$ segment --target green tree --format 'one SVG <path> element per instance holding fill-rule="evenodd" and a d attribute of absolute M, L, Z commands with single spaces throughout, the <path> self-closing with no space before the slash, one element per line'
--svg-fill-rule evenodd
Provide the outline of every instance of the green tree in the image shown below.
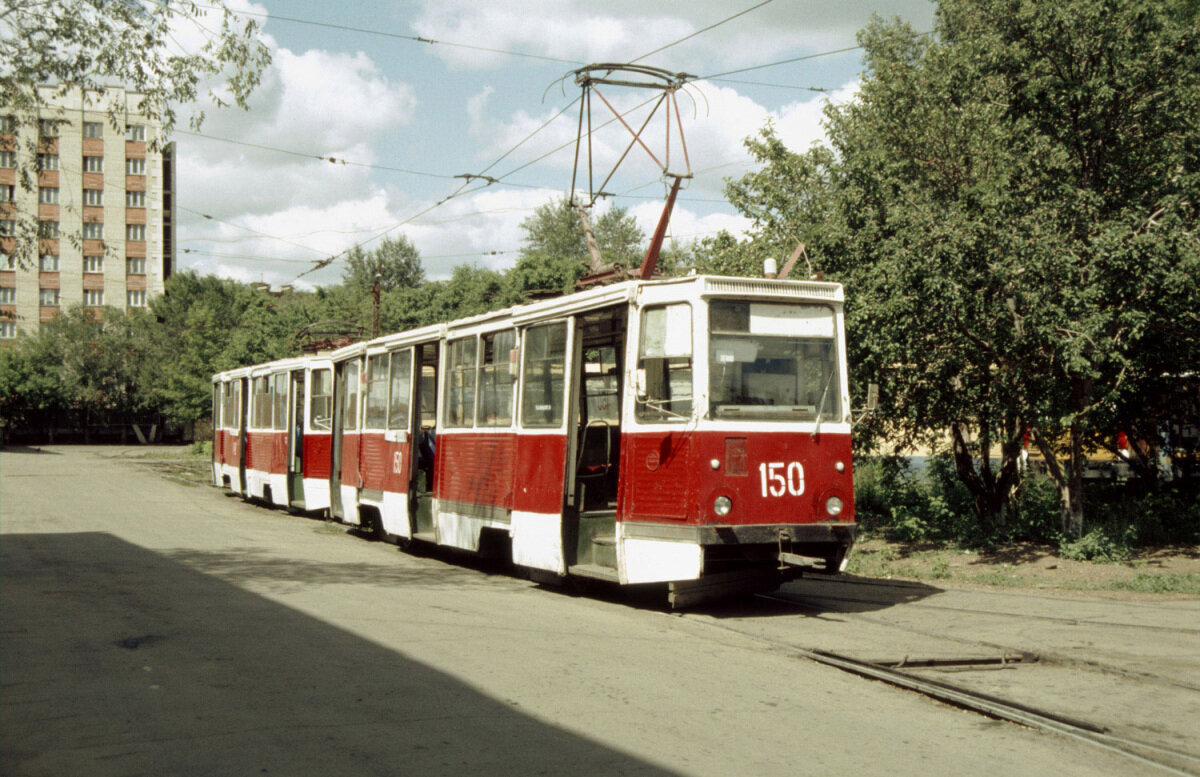
<path fill-rule="evenodd" d="M 861 33 L 867 67 L 857 99 L 826 111 L 831 148 L 797 154 L 782 147 L 769 127 L 749 145 L 766 167 L 731 186 L 730 198 L 755 219 L 756 235 L 780 247 L 804 239 L 815 266 L 848 283 L 847 312 L 856 374 L 885 384 L 885 419 L 905 440 L 929 439 L 949 429 L 957 471 L 984 519 L 1001 520 L 1017 476 L 1017 456 L 1025 429 L 1044 452 L 1061 495 L 1064 532 L 1079 535 L 1083 525 L 1082 483 L 1086 449 L 1136 421 L 1163 377 L 1187 373 L 1199 359 L 1200 247 L 1194 239 L 1200 190 L 1200 133 L 1194 118 L 1200 111 L 1200 7 L 1182 0 L 1152 4 L 1074 0 L 1051 7 L 1031 0 L 943 0 L 934 37 L 922 37 L 902 23 L 875 21 Z M 998 471 L 989 458 L 995 441 L 1003 452 Z"/>
<path fill-rule="evenodd" d="M 343 285 L 356 294 L 371 295 L 376 278 L 379 278 L 381 293 L 400 288 L 417 288 L 425 282 L 425 273 L 417 250 L 405 235 L 394 238 L 385 238 L 374 248 L 368 251 L 357 245 L 349 251 L 343 276 Z"/>
<path fill-rule="evenodd" d="M 582 265 L 584 273 L 591 262 L 578 209 L 564 198 L 541 206 L 521 224 L 525 236 L 520 258 L 525 260 L 522 276 L 534 280 L 552 282 L 551 286 L 543 288 L 560 288 L 552 281 L 569 276 L 575 271 L 567 269 L 572 262 Z M 640 265 L 644 249 L 645 236 L 627 209 L 614 206 L 605 211 L 599 218 L 591 221 L 593 235 L 605 263 L 633 267 Z"/>

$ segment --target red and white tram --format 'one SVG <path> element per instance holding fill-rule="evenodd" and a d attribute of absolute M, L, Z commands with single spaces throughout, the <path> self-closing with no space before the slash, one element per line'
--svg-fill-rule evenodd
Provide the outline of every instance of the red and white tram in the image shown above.
<path fill-rule="evenodd" d="M 332 438 L 332 362 L 327 358 L 294 358 L 221 373 L 214 376 L 213 481 L 247 497 L 267 501 L 280 506 L 312 511 L 328 510 Z"/>
<path fill-rule="evenodd" d="M 214 478 L 238 490 L 228 437 L 239 435 L 245 450 L 244 494 L 307 510 L 327 509 L 341 521 L 368 526 L 381 536 L 424 541 L 480 553 L 504 547 L 516 564 L 549 573 L 614 580 L 623 584 L 669 582 L 681 592 L 755 577 L 775 583 L 805 565 L 838 572 L 855 537 L 842 287 L 832 283 L 691 276 L 667 280 L 629 281 L 348 346 L 326 357 L 282 361 L 215 376 Z M 249 400 L 249 422 L 240 421 L 238 385 Z M 302 471 L 303 491 L 292 484 Z"/>
<path fill-rule="evenodd" d="M 244 461 L 242 456 L 246 431 L 246 380 L 251 368 L 241 368 L 217 374 L 213 378 L 213 428 L 212 463 L 214 484 L 230 488 L 234 493 L 245 494 Z"/>

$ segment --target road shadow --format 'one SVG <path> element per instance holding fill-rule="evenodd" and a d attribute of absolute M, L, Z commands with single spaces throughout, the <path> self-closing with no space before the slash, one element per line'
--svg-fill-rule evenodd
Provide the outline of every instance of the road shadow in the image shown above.
<path fill-rule="evenodd" d="M 5 444 L 0 446 L 0 451 L 6 454 L 35 455 L 62 455 L 54 451 L 47 450 L 33 446 L 14 444 Z"/>
<path fill-rule="evenodd" d="M 214 551 L 182 549 L 162 551 L 165 557 L 200 572 L 213 575 L 233 583 L 251 583 L 262 584 L 269 588 L 274 584 L 293 585 L 366 584 L 384 587 L 402 586 L 420 589 L 495 587 L 493 576 L 511 577 L 509 567 L 502 565 L 491 566 L 484 560 L 468 559 L 471 564 L 461 564 L 449 559 L 419 558 L 389 558 L 383 563 L 314 561 L 276 555 L 255 546 Z M 339 526 L 330 531 L 341 531 Z"/>
<path fill-rule="evenodd" d="M 5 658 L 0 703 L 0 754 L 6 775 L 86 774 L 90 777 L 136 774 L 335 776 L 339 775 L 509 775 L 608 774 L 667 775 L 671 772 L 534 718 L 447 675 L 386 648 L 188 566 L 226 574 L 238 562 L 254 565 L 246 574 L 299 580 L 317 569 L 284 570 L 285 564 L 243 552 L 169 558 L 102 533 L 6 534 L 0 537 L 0 650 Z M 382 570 L 341 568 L 330 572 L 348 580 Z"/>
<path fill-rule="evenodd" d="M 846 575 L 832 575 L 812 574 L 785 583 L 777 590 L 766 594 L 742 596 L 693 607 L 688 611 L 716 618 L 763 618 L 800 615 L 828 619 L 844 614 L 874 612 L 918 601 L 942 592 L 940 588 L 917 582 L 884 580 Z"/>

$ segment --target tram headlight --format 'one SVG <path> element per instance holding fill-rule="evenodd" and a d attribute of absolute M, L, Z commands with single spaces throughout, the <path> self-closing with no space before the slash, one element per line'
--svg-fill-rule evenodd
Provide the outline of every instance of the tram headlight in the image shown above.
<path fill-rule="evenodd" d="M 730 498 L 726 496 L 718 496 L 713 503 L 713 509 L 716 515 L 724 517 L 732 511 L 732 502 Z"/>
<path fill-rule="evenodd" d="M 828 514 L 835 517 L 841 514 L 844 507 L 843 500 L 836 496 L 830 496 L 825 503 L 825 508 Z"/>

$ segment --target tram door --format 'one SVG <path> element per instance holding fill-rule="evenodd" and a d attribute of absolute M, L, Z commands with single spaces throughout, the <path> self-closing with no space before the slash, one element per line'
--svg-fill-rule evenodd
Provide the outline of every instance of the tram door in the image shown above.
<path fill-rule="evenodd" d="M 345 374 L 346 362 L 336 364 L 332 403 L 331 445 L 330 480 L 330 507 L 331 517 L 342 518 L 344 514 L 341 497 L 341 468 L 343 441 L 343 432 L 344 398 L 346 391 L 346 378 Z"/>
<path fill-rule="evenodd" d="M 248 441 L 248 407 L 249 403 L 248 384 L 248 378 L 237 378 L 236 384 L 238 473 L 239 494 L 247 495 L 246 462 L 246 452 Z"/>
<path fill-rule="evenodd" d="M 290 372 L 291 400 L 288 422 L 288 450 L 287 483 L 289 505 L 304 508 L 303 471 L 303 453 L 305 416 L 305 371 L 300 369 Z"/>
<path fill-rule="evenodd" d="M 435 460 L 437 444 L 437 418 L 438 354 L 439 343 L 437 341 L 414 346 L 415 360 L 412 423 L 412 435 L 411 476 L 408 492 L 411 523 L 414 534 L 430 540 L 435 539 L 433 507 Z"/>
<path fill-rule="evenodd" d="M 568 448 L 568 508 L 564 517 L 564 547 L 569 563 L 615 568 L 617 564 L 615 529 L 618 490 L 621 435 L 620 425 L 624 348 L 627 314 L 627 306 L 618 306 L 577 316 L 575 320 L 568 429 L 571 439 Z"/>

